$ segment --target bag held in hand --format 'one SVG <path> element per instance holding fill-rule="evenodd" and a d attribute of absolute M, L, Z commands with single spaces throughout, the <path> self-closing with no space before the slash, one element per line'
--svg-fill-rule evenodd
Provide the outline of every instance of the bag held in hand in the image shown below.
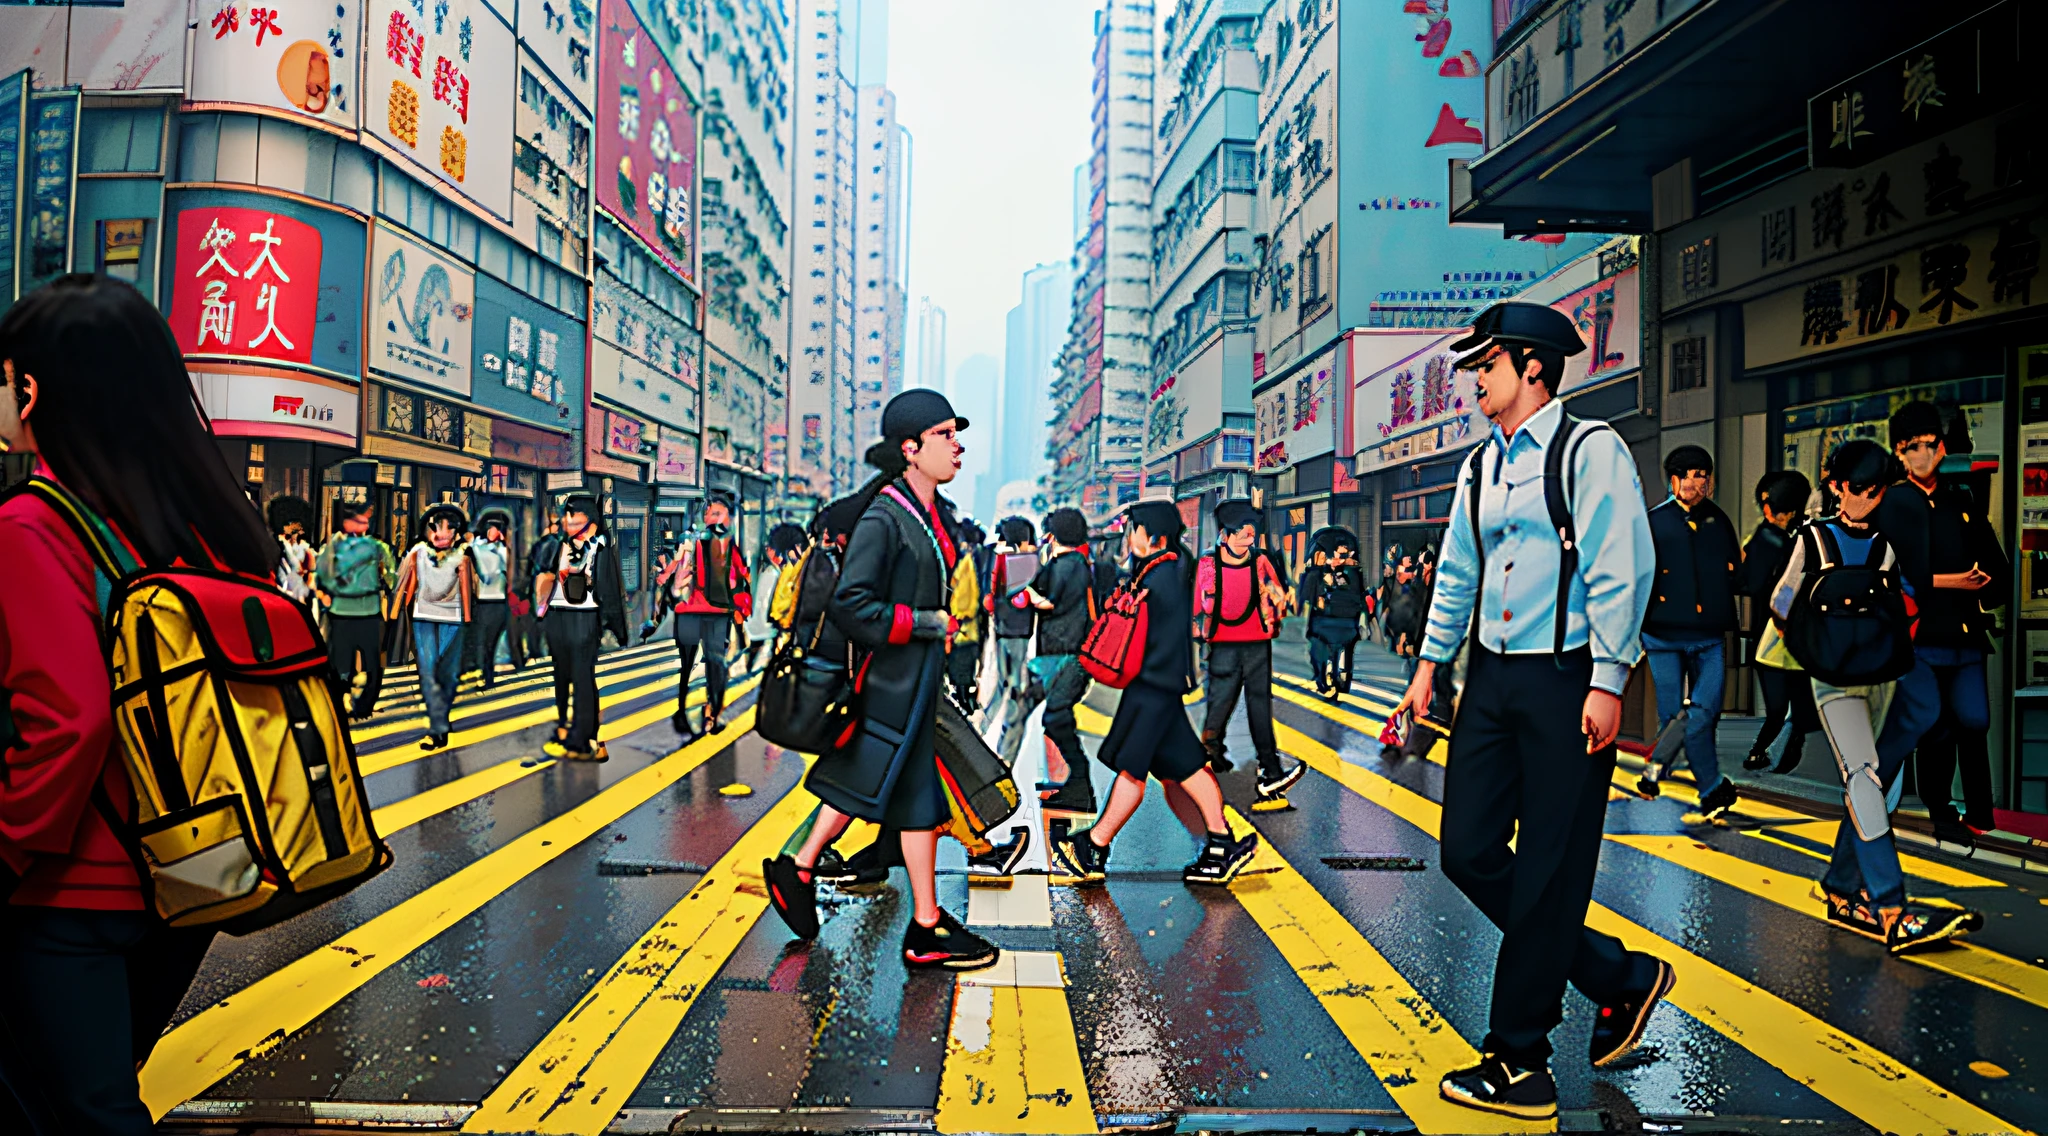
<path fill-rule="evenodd" d="M 760 683 L 756 731 L 767 741 L 797 752 L 821 755 L 849 744 L 861 726 L 849 647 L 846 655 L 834 658 L 817 651 L 828 613 L 823 603 L 807 638 L 796 628 L 780 636 Z M 828 597 L 835 578 L 828 557 L 814 546 L 794 569 L 783 574 L 801 580 L 801 592 L 818 586 Z M 786 612 L 793 621 L 801 604 L 799 594 L 791 594 Z"/>
<path fill-rule="evenodd" d="M 937 765 L 956 829 L 964 828 L 963 843 L 973 844 L 1016 811 L 1020 796 L 1010 770 L 961 712 L 949 700 L 939 699 L 936 718 L 934 742 L 938 760 Z"/>
<path fill-rule="evenodd" d="M 237 934 L 258 930 L 340 895 L 388 867 L 393 857 L 376 833 L 322 637 L 309 609 L 263 581 L 209 568 L 143 568 L 107 525 L 61 485 L 36 477 L 25 486 L 67 520 L 105 577 L 103 643 L 110 665 L 115 719 L 134 796 L 132 821 L 124 822 L 103 796 L 97 803 L 129 848 L 155 912 L 172 926 L 207 926 Z"/>
<path fill-rule="evenodd" d="M 1137 678 L 1142 666 L 1149 634 L 1149 609 L 1145 602 L 1149 590 L 1142 585 L 1143 578 L 1158 564 L 1176 559 L 1178 554 L 1169 552 L 1153 560 L 1130 580 L 1122 584 L 1113 592 L 1092 624 L 1079 652 L 1079 661 L 1091 678 L 1113 688 L 1124 689 Z"/>

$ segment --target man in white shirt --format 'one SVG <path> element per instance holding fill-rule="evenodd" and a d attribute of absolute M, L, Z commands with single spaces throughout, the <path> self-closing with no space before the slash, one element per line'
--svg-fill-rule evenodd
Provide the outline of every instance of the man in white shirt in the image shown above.
<path fill-rule="evenodd" d="M 508 589 L 512 559 L 507 541 L 512 522 L 509 511 L 494 506 L 479 514 L 476 531 L 468 545 L 477 585 L 471 640 L 477 663 L 482 673 L 482 688 L 488 690 L 494 686 L 496 653 L 499 641 L 506 633 L 509 623 Z"/>

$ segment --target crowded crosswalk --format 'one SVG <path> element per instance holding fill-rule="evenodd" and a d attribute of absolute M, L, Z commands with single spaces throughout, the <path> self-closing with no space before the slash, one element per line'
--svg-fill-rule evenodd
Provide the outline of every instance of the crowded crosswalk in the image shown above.
<path fill-rule="evenodd" d="M 1324 1130 L 1515 1130 L 1440 1100 L 1432 1073 L 1470 1059 L 1484 1024 L 1496 933 L 1435 868 L 1443 748 L 1424 761 L 1384 762 L 1375 737 L 1399 692 L 1371 679 L 1332 702 L 1297 674 L 1276 674 L 1275 729 L 1283 752 L 1311 768 L 1283 811 L 1249 813 L 1250 769 L 1224 775 L 1232 828 L 1264 838 L 1255 860 L 1227 889 L 1191 889 L 1179 880 L 1192 841 L 1163 808 L 1141 808 L 1101 889 L 1054 886 L 1039 842 L 1009 888 L 970 887 L 957 846 L 941 854 L 940 902 L 1005 949 L 998 967 L 961 974 L 907 971 L 894 945 L 910 913 L 900 878 L 876 890 L 821 893 L 824 927 L 815 943 L 795 941 L 769 910 L 759 868 L 796 836 L 815 804 L 799 783 L 809 761 L 752 735 L 755 676 L 734 677 L 726 729 L 680 744 L 670 724 L 676 661 L 666 645 L 615 651 L 600 663 L 608 763 L 554 763 L 542 754 L 553 688 L 531 668 L 458 698 L 448 749 L 420 752 L 417 677 L 393 670 L 378 715 L 357 727 L 358 758 L 396 866 L 338 901 L 260 933 L 220 938 L 141 1078 L 151 1111 L 177 1124 L 288 1118 L 519 1132 L 671 1131 L 726 1126 L 1062 1132 L 1241 1125 L 1246 1117 L 1323 1116 Z M 1701 823 L 1689 787 L 1676 782 L 1661 800 L 1612 802 L 1590 924 L 1675 964 L 1679 984 L 1624 1067 L 1599 1072 L 1559 1059 L 1560 1128 L 1669 1122 L 1726 1129 L 2000 1132 L 2040 1129 L 2039 1038 L 2048 1018 L 2042 875 L 1928 855 L 1906 857 L 1912 892 L 1924 904 L 1969 902 L 1990 924 L 1965 943 L 1900 958 L 1826 925 L 1811 881 L 1833 835 L 1829 819 L 1748 800 L 1722 824 Z M 1088 746 L 1107 730 L 1115 692 L 1100 689 L 1076 711 Z M 1584 1035 L 1589 1004 L 1568 998 L 1561 1040 Z M 1044 827 L 1030 800 L 1013 824 Z"/>

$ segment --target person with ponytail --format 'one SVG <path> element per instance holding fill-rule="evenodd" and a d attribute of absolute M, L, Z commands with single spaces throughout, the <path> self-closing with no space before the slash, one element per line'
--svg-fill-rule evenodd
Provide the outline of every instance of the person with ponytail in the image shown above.
<path fill-rule="evenodd" d="M 937 765 L 936 723 L 947 656 L 959 628 L 949 606 L 948 583 L 959 556 L 951 505 L 938 491 L 958 475 L 962 448 L 956 436 L 969 425 L 939 392 L 916 388 L 893 397 L 882 412 L 882 438 L 866 455 L 879 474 L 861 491 L 867 503 L 848 543 L 832 603 L 833 617 L 865 657 L 857 671 L 863 719 L 847 743 L 812 766 L 805 787 L 825 804 L 802 847 L 762 864 L 771 903 L 797 936 L 812 939 L 819 931 L 815 892 L 818 858 L 854 817 L 895 829 L 915 904 L 902 946 L 906 966 L 969 970 L 993 965 L 998 950 L 937 905 L 935 870 L 939 831 L 951 818 Z"/>
<path fill-rule="evenodd" d="M 114 827 L 132 818 L 133 794 L 116 740 L 110 672 L 101 645 L 100 577 L 89 552 L 53 507 L 33 492 L 13 492 L 0 505 L 0 796 L 0 853 L 6 909 L 0 933 L 0 1076 L 14 1099 L 0 1093 L 0 1131 L 144 1135 L 154 1130 L 136 1075 L 190 984 L 212 938 L 211 930 L 169 929 L 149 909 L 134 863 Z M 195 564 L 273 582 L 281 550 L 215 444 L 172 332 L 154 306 L 126 282 L 74 273 L 21 298 L 0 320 L 0 447 L 35 457 L 35 474 L 70 491 L 147 567 Z"/>

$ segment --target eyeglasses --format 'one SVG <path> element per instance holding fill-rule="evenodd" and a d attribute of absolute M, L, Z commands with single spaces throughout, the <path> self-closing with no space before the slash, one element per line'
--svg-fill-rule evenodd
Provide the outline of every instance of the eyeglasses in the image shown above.
<path fill-rule="evenodd" d="M 1467 371 L 1478 371 L 1486 369 L 1497 359 L 1505 355 L 1505 348 L 1500 345 L 1495 345 L 1478 358 L 1455 364 L 1453 369 Z"/>
<path fill-rule="evenodd" d="M 1901 448 L 1903 452 L 1909 454 L 1923 452 L 1932 452 L 1940 448 L 1944 444 L 1938 440 L 1916 440 L 1905 443 Z"/>

